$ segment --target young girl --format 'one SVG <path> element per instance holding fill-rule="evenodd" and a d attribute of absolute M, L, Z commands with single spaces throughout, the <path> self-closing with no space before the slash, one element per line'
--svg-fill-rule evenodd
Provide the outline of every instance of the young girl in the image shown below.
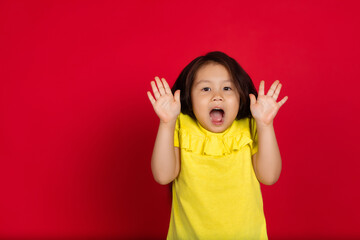
<path fill-rule="evenodd" d="M 264 91 L 264 81 L 260 82 L 258 94 L 249 76 L 234 59 L 221 52 L 211 52 L 195 59 L 184 68 L 171 90 L 165 79 L 156 77 L 151 83 L 154 96 L 148 91 L 148 96 L 156 113 L 160 119 L 160 123 L 151 161 L 153 176 L 157 182 L 164 185 L 172 182 L 172 209 L 167 239 L 267 239 L 267 233 L 260 184 L 272 185 L 278 180 L 281 170 L 281 158 L 274 131 L 273 120 L 280 108 L 288 98 L 284 97 L 281 101 L 276 102 L 282 86 L 277 79 L 265 96 Z"/>

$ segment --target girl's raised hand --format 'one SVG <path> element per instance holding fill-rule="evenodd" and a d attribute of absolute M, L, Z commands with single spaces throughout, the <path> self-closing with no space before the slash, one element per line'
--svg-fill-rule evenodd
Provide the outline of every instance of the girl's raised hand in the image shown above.
<path fill-rule="evenodd" d="M 284 97 L 281 101 L 277 102 L 276 101 L 279 95 L 282 84 L 279 84 L 279 80 L 277 80 L 273 83 L 268 92 L 267 95 L 264 95 L 264 87 L 265 83 L 263 80 L 260 82 L 258 98 L 256 98 L 253 94 L 249 94 L 251 103 L 250 104 L 250 109 L 253 116 L 256 121 L 258 127 L 267 126 L 271 125 L 277 113 L 280 108 L 287 100 L 288 96 Z"/>
<path fill-rule="evenodd" d="M 174 97 L 168 84 L 164 78 L 160 79 L 159 77 L 155 77 L 156 85 L 154 81 L 150 81 L 155 99 L 152 95 L 150 91 L 146 92 L 152 105 L 161 122 L 166 123 L 173 121 L 175 122 L 177 118 L 180 113 L 181 108 L 180 99 L 180 90 L 175 90 Z"/>

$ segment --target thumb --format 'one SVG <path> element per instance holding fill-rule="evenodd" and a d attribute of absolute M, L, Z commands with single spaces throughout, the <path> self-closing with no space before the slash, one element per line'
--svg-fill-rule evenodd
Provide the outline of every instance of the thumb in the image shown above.
<path fill-rule="evenodd" d="M 180 102 L 180 90 L 176 90 L 174 94 L 174 98 L 176 102 Z"/>
<path fill-rule="evenodd" d="M 257 103 L 256 102 L 256 98 L 254 94 L 249 94 L 250 100 L 250 105 Z"/>

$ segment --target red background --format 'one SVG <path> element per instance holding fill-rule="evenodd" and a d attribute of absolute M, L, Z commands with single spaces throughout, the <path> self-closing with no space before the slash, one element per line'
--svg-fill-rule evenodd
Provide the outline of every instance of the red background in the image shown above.
<path fill-rule="evenodd" d="M 274 80 L 278 79 L 284 84 L 279 100 L 288 94 L 289 98 L 276 117 L 274 124 L 283 162 L 283 169 L 279 181 L 273 186 L 262 186 L 269 239 L 298 239 L 360 238 L 358 177 L 359 167 L 359 121 L 355 118 L 359 111 L 359 99 L 357 95 L 359 84 L 359 7 L 356 1 L 140 1 L 0 1 L 0 239 L 13 238 L 77 238 L 162 239 L 166 237 L 170 215 L 171 199 L 168 187 L 157 184 L 153 179 L 150 166 L 150 159 L 158 125 L 158 119 L 146 95 L 154 76 L 165 77 L 172 85 L 183 67 L 196 57 L 214 50 L 223 51 L 236 59 L 251 76 L 257 88 L 261 79 L 265 80 L 266 91 Z"/>

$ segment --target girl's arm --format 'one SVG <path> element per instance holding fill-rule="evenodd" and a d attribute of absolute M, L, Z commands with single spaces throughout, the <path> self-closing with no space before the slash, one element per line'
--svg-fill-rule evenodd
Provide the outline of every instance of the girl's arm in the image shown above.
<path fill-rule="evenodd" d="M 156 113 L 160 117 L 160 122 L 151 160 L 151 167 L 154 178 L 158 183 L 164 185 L 170 183 L 178 176 L 180 169 L 180 158 L 179 149 L 174 146 L 174 135 L 176 120 L 180 112 L 181 107 L 180 102 L 180 91 L 178 90 L 172 95 L 170 87 L 163 77 L 161 80 L 155 76 L 156 86 L 154 81 L 151 82 L 154 98 L 149 91 L 147 92 L 150 102 L 151 102 Z"/>
<path fill-rule="evenodd" d="M 254 95 L 250 93 L 250 109 L 253 116 L 256 121 L 258 138 L 258 152 L 253 155 L 253 165 L 256 176 L 261 183 L 268 185 L 274 184 L 280 176 L 282 165 L 280 153 L 277 142 L 273 125 L 273 121 L 280 107 L 287 101 L 288 97 L 284 97 L 280 102 L 276 102 L 282 86 L 277 79 L 272 85 L 267 94 L 268 95 L 264 95 L 264 81 L 260 82 L 258 98 L 256 99 Z"/>
<path fill-rule="evenodd" d="M 257 177 L 260 182 L 266 185 L 271 185 L 277 182 L 278 178 L 279 179 L 282 167 L 282 163 L 280 153 L 277 142 L 274 129 L 272 124 L 266 127 L 257 128 L 258 140 L 258 152 L 253 155 L 253 165 L 255 173 Z"/>
<path fill-rule="evenodd" d="M 179 149 L 178 147 L 174 147 L 174 136 L 175 122 L 171 122 L 169 123 L 160 123 L 153 151 L 151 162 L 151 166 L 153 175 L 155 180 L 160 184 L 165 185 L 171 182 L 178 176 L 180 168 Z"/>

